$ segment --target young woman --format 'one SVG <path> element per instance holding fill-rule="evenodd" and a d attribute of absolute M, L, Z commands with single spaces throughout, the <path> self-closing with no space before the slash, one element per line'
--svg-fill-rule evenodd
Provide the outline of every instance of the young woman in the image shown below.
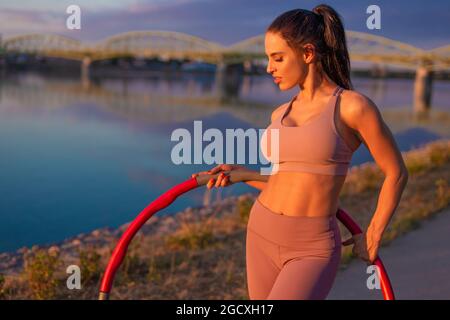
<path fill-rule="evenodd" d="M 247 230 L 246 247 L 247 281 L 250 299 L 325 299 L 333 284 L 340 261 L 341 251 L 341 240 L 336 218 L 339 194 L 344 183 L 352 155 L 363 142 L 385 175 L 376 210 L 366 231 L 343 242 L 342 245 L 354 244 L 353 253 L 370 264 L 376 259 L 383 233 L 397 207 L 408 177 L 405 165 L 391 133 L 382 118 L 375 104 L 365 96 L 353 90 L 350 78 L 350 64 L 343 24 L 335 10 L 326 5 L 319 5 L 311 11 L 300 9 L 288 11 L 277 17 L 268 28 L 265 35 L 265 50 L 269 60 L 267 70 L 281 90 L 288 90 L 296 86 L 301 90 L 289 101 L 274 110 L 268 129 L 278 129 L 278 169 L 275 174 L 248 179 L 246 183 L 262 191 L 251 209 Z M 222 172 L 217 178 L 209 181 L 208 188 L 230 186 L 230 174 L 237 170 L 248 172 L 247 177 L 254 177 L 260 174 L 239 165 L 222 164 L 209 171 L 197 174 L 213 174 Z M 262 151 L 270 161 L 270 149 Z M 265 130 L 265 136 L 269 139 L 271 130 Z"/>

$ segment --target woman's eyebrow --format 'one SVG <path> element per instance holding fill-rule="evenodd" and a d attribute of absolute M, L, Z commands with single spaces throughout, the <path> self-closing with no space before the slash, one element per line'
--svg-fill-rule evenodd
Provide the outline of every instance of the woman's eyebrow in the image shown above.
<path fill-rule="evenodd" d="M 283 54 L 285 52 L 281 51 L 277 51 L 279 52 L 274 52 L 269 55 L 272 56 L 279 54 Z"/>

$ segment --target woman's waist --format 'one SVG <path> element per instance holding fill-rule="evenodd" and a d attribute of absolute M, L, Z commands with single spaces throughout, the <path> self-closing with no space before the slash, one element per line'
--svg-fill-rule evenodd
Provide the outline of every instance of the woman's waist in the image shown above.
<path fill-rule="evenodd" d="M 282 214 L 294 216 L 331 216 L 335 214 L 337 209 L 339 196 L 343 181 L 319 178 L 310 180 L 310 177 L 302 176 L 297 176 L 283 177 L 277 173 L 278 176 L 270 177 L 265 187 L 260 194 L 259 198 L 262 203 L 273 211 Z"/>
<path fill-rule="evenodd" d="M 299 217 L 334 217 L 338 208 L 338 199 L 334 197 L 327 197 L 321 201 L 319 197 L 309 196 L 304 194 L 297 197 L 288 197 L 281 195 L 274 196 L 271 194 L 265 193 L 265 189 L 258 197 L 258 200 L 273 212 L 280 215 Z"/>
<path fill-rule="evenodd" d="M 279 215 L 268 208 L 257 198 L 250 213 L 248 224 L 248 229 L 264 237 L 269 240 L 284 246 L 309 246 L 313 243 L 320 246 L 327 246 L 334 243 L 335 236 L 339 234 L 339 229 L 337 225 L 337 219 L 334 215 L 317 217 Z"/>
<path fill-rule="evenodd" d="M 298 170 L 300 171 L 280 171 L 273 173 L 269 176 L 268 182 L 275 184 L 286 184 L 297 185 L 302 186 L 306 184 L 312 187 L 315 185 L 319 186 L 324 183 L 331 187 L 339 185 L 343 183 L 346 179 L 346 175 L 336 175 L 316 173 L 312 172 L 304 171 Z"/>

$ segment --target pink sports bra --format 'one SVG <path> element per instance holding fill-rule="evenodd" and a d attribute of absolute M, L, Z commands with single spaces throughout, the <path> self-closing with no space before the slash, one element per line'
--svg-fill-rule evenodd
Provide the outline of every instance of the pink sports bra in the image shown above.
<path fill-rule="evenodd" d="M 299 126 L 285 126 L 282 122 L 285 117 L 290 110 L 293 102 L 297 96 L 291 99 L 290 103 L 284 110 L 281 116 L 277 117 L 266 129 L 261 137 L 261 151 L 265 158 L 271 162 L 275 166 L 274 170 L 283 171 L 294 171 L 330 175 L 346 175 L 349 167 L 353 152 L 336 130 L 334 117 L 337 99 L 344 89 L 338 86 L 325 107 L 320 113 Z M 275 153 L 273 156 L 270 148 L 274 148 Z M 276 143 L 277 137 L 276 132 L 278 132 L 278 148 Z M 270 141 L 273 134 L 274 141 Z M 277 131 L 268 129 L 280 129 Z M 278 156 L 276 154 L 276 149 L 278 149 Z"/>

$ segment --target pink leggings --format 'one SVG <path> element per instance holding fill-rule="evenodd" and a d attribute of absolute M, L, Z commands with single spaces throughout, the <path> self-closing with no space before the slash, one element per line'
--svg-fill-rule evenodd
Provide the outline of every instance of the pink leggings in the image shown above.
<path fill-rule="evenodd" d="M 281 215 L 272 211 L 266 207 L 257 199 L 251 209 L 247 228 L 246 251 L 247 282 L 250 300 L 256 300 L 268 299 L 270 300 L 325 299 L 332 287 L 339 266 L 341 254 L 341 238 L 335 215 L 324 217 L 302 217 Z"/>

